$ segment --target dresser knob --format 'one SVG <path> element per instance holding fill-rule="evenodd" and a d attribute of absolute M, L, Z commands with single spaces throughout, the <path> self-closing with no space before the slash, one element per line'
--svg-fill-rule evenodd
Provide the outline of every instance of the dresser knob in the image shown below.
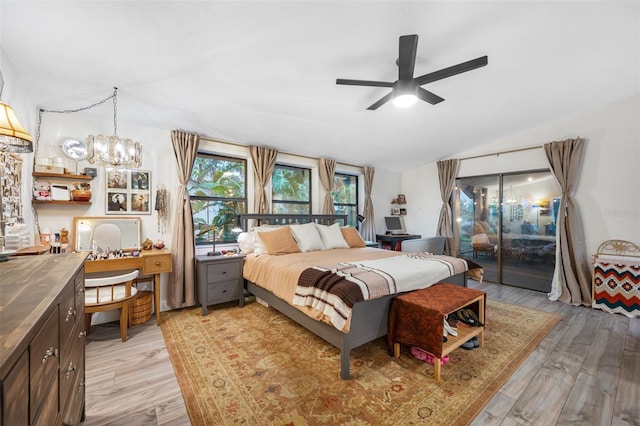
<path fill-rule="evenodd" d="M 161 262 L 160 261 L 156 261 L 155 264 L 156 266 L 160 266 L 161 264 Z"/>
<path fill-rule="evenodd" d="M 70 317 L 72 316 L 75 317 L 76 313 L 75 309 L 73 307 L 69 307 L 67 314 L 65 318 L 65 322 L 68 322 Z"/>
<path fill-rule="evenodd" d="M 76 371 L 76 366 L 74 365 L 70 362 L 69 365 L 66 370 L 66 376 L 67 380 L 69 378 L 71 373 Z"/>
<path fill-rule="evenodd" d="M 80 331 L 78 334 L 78 338 L 82 338 L 86 336 L 86 331 Z"/>
<path fill-rule="evenodd" d="M 47 362 L 49 358 L 58 356 L 58 349 L 54 349 L 53 347 L 49 347 L 51 348 L 47 349 L 42 359 L 42 363 L 43 365 Z"/>

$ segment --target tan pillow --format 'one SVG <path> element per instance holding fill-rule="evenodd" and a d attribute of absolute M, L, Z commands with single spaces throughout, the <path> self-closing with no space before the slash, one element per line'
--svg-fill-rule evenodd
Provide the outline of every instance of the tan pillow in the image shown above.
<path fill-rule="evenodd" d="M 289 226 L 285 226 L 269 232 L 260 232 L 259 235 L 265 247 L 268 254 L 275 255 L 280 255 L 294 253 L 299 253 L 300 251 L 299 247 L 294 239 Z"/>
<path fill-rule="evenodd" d="M 358 248 L 366 246 L 365 242 L 361 236 L 356 228 L 352 227 L 344 227 L 340 228 L 344 239 L 346 241 L 350 248 Z"/>

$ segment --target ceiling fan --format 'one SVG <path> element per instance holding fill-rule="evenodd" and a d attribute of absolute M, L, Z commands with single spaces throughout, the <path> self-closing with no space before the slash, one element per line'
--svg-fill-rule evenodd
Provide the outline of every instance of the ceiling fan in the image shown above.
<path fill-rule="evenodd" d="M 434 105 L 445 100 L 420 86 L 481 67 L 486 66 L 488 62 L 487 56 L 481 57 L 433 72 L 417 77 L 413 77 L 418 39 L 418 35 L 406 35 L 399 38 L 399 56 L 396 62 L 398 66 L 398 80 L 394 82 L 371 81 L 367 80 L 342 79 L 338 78 L 335 84 L 344 85 L 349 85 L 383 87 L 388 87 L 392 88 L 391 92 L 384 96 L 367 108 L 369 110 L 375 110 L 393 98 L 394 104 L 398 106 L 408 106 L 414 103 L 418 98 Z"/>

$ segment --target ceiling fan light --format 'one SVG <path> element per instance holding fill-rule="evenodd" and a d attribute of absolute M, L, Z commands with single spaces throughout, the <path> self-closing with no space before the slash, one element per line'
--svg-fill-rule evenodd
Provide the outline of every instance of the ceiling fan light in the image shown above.
<path fill-rule="evenodd" d="M 417 99 L 417 97 L 413 94 L 403 94 L 394 97 L 393 102 L 395 106 L 403 108 L 408 107 L 416 103 Z"/>

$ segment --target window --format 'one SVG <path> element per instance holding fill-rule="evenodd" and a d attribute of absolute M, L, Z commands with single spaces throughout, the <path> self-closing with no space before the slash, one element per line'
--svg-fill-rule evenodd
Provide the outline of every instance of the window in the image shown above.
<path fill-rule="evenodd" d="M 336 214 L 346 214 L 348 217 L 348 224 L 357 227 L 358 203 L 358 176 L 345 174 L 335 173 L 334 176 L 334 191 L 333 189 L 332 194 L 334 205 L 334 210 Z"/>
<path fill-rule="evenodd" d="M 215 242 L 235 242 L 238 235 L 231 231 L 235 224 L 236 216 L 246 212 L 246 160 L 201 153 L 198 152 L 187 188 L 191 201 L 196 245 L 211 244 L 215 235 Z"/>
<path fill-rule="evenodd" d="M 311 184 L 310 169 L 306 169 L 292 166 L 276 165 L 272 175 L 272 212 L 275 214 L 311 214 Z"/>

